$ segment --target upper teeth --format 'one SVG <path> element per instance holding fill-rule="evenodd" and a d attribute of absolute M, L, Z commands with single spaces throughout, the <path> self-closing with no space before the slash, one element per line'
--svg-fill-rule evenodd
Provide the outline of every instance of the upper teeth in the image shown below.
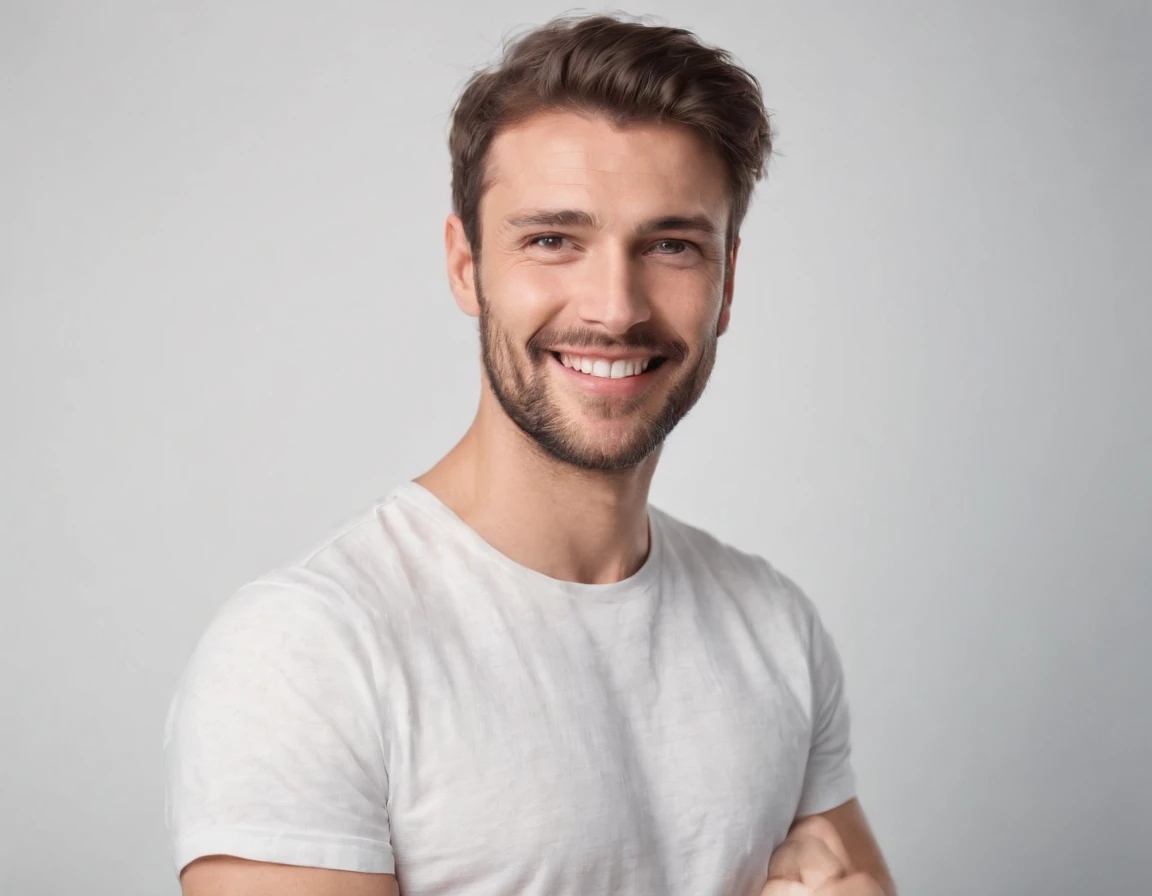
<path fill-rule="evenodd" d="M 561 353 L 560 358 L 564 365 L 571 368 L 593 376 L 605 378 L 620 378 L 636 375 L 645 371 L 649 365 L 651 358 L 622 359 L 613 361 L 601 358 L 591 358 Z"/>

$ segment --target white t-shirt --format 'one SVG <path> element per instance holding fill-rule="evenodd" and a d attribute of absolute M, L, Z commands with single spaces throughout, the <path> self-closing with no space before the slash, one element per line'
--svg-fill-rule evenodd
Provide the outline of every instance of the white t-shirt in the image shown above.
<path fill-rule="evenodd" d="M 244 585 L 220 608 L 192 657 L 171 704 L 164 735 L 167 818 L 176 870 L 202 855 L 225 854 L 262 861 L 397 875 L 402 896 L 537 894 L 735 896 L 760 893 L 770 856 L 796 816 L 826 811 L 855 796 L 842 666 L 814 605 L 792 581 L 763 561 L 650 507 L 651 550 L 643 568 L 625 581 L 601 586 L 560 582 L 517 564 L 494 549 L 425 488 L 406 482 L 300 559 Z"/>

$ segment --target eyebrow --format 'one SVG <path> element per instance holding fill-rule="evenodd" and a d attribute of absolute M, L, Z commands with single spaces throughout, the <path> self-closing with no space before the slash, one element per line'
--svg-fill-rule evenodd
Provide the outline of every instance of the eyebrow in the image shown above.
<path fill-rule="evenodd" d="M 515 214 L 505 219 L 505 226 L 516 229 L 544 226 L 559 227 L 580 227 L 598 230 L 601 224 L 596 217 L 582 210 L 570 209 L 540 209 Z M 715 222 L 703 215 L 688 216 L 672 215 L 658 218 L 644 223 L 637 228 L 637 235 L 642 236 L 661 231 L 699 231 L 712 237 L 722 232 Z"/>
<path fill-rule="evenodd" d="M 595 217 L 586 212 L 572 209 L 540 209 L 516 214 L 505 219 L 505 225 L 514 228 L 522 228 L 542 226 L 571 227 L 585 227 L 591 229 L 597 229 L 600 225 Z"/>

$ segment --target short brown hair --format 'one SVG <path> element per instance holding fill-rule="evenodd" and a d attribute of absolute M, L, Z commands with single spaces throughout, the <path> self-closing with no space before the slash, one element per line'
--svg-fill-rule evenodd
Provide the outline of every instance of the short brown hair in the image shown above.
<path fill-rule="evenodd" d="M 509 43 L 499 63 L 472 76 L 454 106 L 449 141 L 452 169 L 452 202 L 474 251 L 480 247 L 479 206 L 486 187 L 485 160 L 496 133 L 540 111 L 559 110 L 606 115 L 616 126 L 643 121 L 679 123 L 696 130 L 719 155 L 727 170 L 732 197 L 728 231 L 729 246 L 739 232 L 757 182 L 763 177 L 773 139 L 758 79 L 734 62 L 729 52 L 702 44 L 690 30 L 627 21 L 608 15 L 557 18 Z"/>

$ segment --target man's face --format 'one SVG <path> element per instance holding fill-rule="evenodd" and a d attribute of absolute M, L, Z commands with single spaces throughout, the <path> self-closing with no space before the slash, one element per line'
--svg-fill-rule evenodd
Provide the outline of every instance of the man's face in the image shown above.
<path fill-rule="evenodd" d="M 730 198 L 723 165 L 700 138 L 683 126 L 647 124 L 615 129 L 604 119 L 548 112 L 498 135 L 488 157 L 489 187 L 480 205 L 481 251 L 473 269 L 484 366 L 493 393 L 509 417 L 553 457 L 588 470 L 630 469 L 650 455 L 700 397 L 714 364 L 717 338 L 726 325 L 734 253 L 725 258 L 725 235 Z"/>

